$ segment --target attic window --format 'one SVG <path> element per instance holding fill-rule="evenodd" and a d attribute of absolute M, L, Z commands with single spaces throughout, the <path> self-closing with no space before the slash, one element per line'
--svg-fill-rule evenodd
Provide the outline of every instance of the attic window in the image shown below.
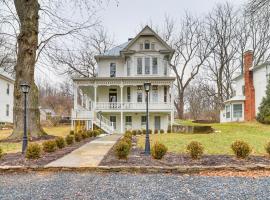
<path fill-rule="evenodd" d="M 155 43 L 151 43 L 151 50 L 155 50 Z"/>
<path fill-rule="evenodd" d="M 139 44 L 140 50 L 143 50 L 143 43 L 141 43 Z"/>
<path fill-rule="evenodd" d="M 146 50 L 150 49 L 150 43 L 147 39 L 144 44 L 144 46 Z"/>

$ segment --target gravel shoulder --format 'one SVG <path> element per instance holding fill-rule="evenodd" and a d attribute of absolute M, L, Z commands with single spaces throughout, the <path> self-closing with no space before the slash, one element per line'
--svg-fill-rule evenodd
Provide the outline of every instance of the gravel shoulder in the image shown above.
<path fill-rule="evenodd" d="M 119 200 L 124 199 L 195 199 L 269 199 L 270 189 L 270 177 L 251 178 L 245 177 L 226 177 L 192 176 L 184 175 L 184 176 L 169 174 L 132 174 L 110 173 L 86 173 L 67 172 L 57 173 L 34 172 L 25 174 L 12 174 L 0 175 L 0 199 L 4 200 L 17 199 L 33 199 L 37 200 L 42 199 L 115 199 Z"/>

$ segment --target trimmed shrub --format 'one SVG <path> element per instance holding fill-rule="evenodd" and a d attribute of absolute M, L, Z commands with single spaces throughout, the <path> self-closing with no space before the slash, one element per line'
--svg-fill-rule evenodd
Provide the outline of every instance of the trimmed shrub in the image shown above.
<path fill-rule="evenodd" d="M 132 140 L 131 139 L 127 137 L 124 137 L 120 140 L 123 141 L 124 141 L 129 144 L 130 148 L 132 147 Z"/>
<path fill-rule="evenodd" d="M 132 135 L 136 136 L 137 132 L 137 130 L 132 130 Z"/>
<path fill-rule="evenodd" d="M 41 149 L 42 151 L 41 146 L 37 143 L 30 143 L 27 149 L 26 154 L 26 158 L 29 159 L 36 159 L 40 158 L 41 154 Z"/>
<path fill-rule="evenodd" d="M 126 130 L 124 135 L 127 134 L 133 134 L 133 129 L 132 131 L 130 130 Z"/>
<path fill-rule="evenodd" d="M 76 142 L 80 142 L 82 139 L 82 135 L 80 131 L 79 132 L 74 134 L 74 138 Z"/>
<path fill-rule="evenodd" d="M 130 146 L 126 141 L 122 140 L 117 144 L 116 143 L 115 150 L 115 155 L 120 159 L 127 159 L 128 155 L 130 151 Z"/>
<path fill-rule="evenodd" d="M 132 136 L 133 134 L 129 132 L 128 132 L 124 134 L 124 137 L 126 137 L 130 139 L 132 139 Z"/>
<path fill-rule="evenodd" d="M 171 127 L 168 127 L 167 132 L 168 133 L 172 133 Z"/>
<path fill-rule="evenodd" d="M 200 143 L 196 141 L 194 141 L 190 142 L 187 146 L 187 150 L 190 155 L 192 159 L 197 159 L 201 157 L 203 153 L 204 149 L 201 143 Z"/>
<path fill-rule="evenodd" d="M 152 129 L 149 129 L 149 134 L 152 134 L 153 133 Z"/>
<path fill-rule="evenodd" d="M 60 149 L 64 148 L 66 144 L 65 145 L 65 141 L 63 137 L 57 137 L 55 140 L 57 147 Z"/>
<path fill-rule="evenodd" d="M 98 130 L 93 130 L 92 134 L 93 136 L 94 137 L 98 136 L 99 132 Z"/>
<path fill-rule="evenodd" d="M 153 147 L 151 149 L 151 154 L 154 159 L 162 159 L 163 157 L 166 153 L 168 149 L 167 148 L 164 144 L 159 143 L 155 143 Z"/>
<path fill-rule="evenodd" d="M 1 147 L 0 148 L 0 160 L 3 156 L 3 151 Z"/>
<path fill-rule="evenodd" d="M 88 137 L 92 137 L 92 135 L 93 135 L 91 130 L 89 130 L 86 132 Z"/>
<path fill-rule="evenodd" d="M 165 132 L 164 129 L 161 129 L 160 132 L 162 134 Z"/>
<path fill-rule="evenodd" d="M 155 129 L 154 132 L 154 134 L 158 134 L 158 129 Z"/>
<path fill-rule="evenodd" d="M 70 133 L 70 135 L 74 135 L 74 130 L 71 130 Z"/>
<path fill-rule="evenodd" d="M 57 148 L 57 145 L 55 141 L 53 140 L 47 140 L 49 141 L 45 141 L 42 143 L 43 149 L 43 151 L 48 153 L 55 152 Z"/>
<path fill-rule="evenodd" d="M 231 146 L 232 149 L 237 158 L 241 158 L 243 159 L 247 158 L 250 154 L 252 150 L 248 143 L 240 140 L 236 140 Z"/>
<path fill-rule="evenodd" d="M 67 135 L 65 139 L 67 144 L 70 145 L 74 143 L 74 136 L 72 135 Z"/>
<path fill-rule="evenodd" d="M 142 130 L 138 130 L 137 133 L 137 135 L 142 135 L 143 131 L 142 133 Z"/>
<path fill-rule="evenodd" d="M 142 132 L 145 136 L 146 133 L 146 129 L 143 129 Z"/>
<path fill-rule="evenodd" d="M 81 134 L 82 139 L 84 139 L 88 138 L 88 136 L 86 132 L 87 131 L 83 131 Z"/>
<path fill-rule="evenodd" d="M 266 152 L 269 154 L 270 157 L 270 142 L 268 142 L 265 147 Z"/>

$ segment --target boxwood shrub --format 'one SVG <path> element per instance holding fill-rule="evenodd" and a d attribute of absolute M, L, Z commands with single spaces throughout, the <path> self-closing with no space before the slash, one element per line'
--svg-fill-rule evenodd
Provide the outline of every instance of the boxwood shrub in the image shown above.
<path fill-rule="evenodd" d="M 270 156 L 270 142 L 268 142 L 265 147 L 265 149 L 269 156 Z"/>
<path fill-rule="evenodd" d="M 55 152 L 57 148 L 57 145 L 55 141 L 53 140 L 47 140 L 49 141 L 45 141 L 42 143 L 43 149 L 43 151 L 48 153 Z"/>
<path fill-rule="evenodd" d="M 65 139 L 66 143 L 69 145 L 73 144 L 74 142 L 74 136 L 72 135 L 67 135 Z"/>
<path fill-rule="evenodd" d="M 41 146 L 37 143 L 30 143 L 27 149 L 26 154 L 26 158 L 29 159 L 36 159 L 40 158 L 41 154 L 41 149 L 42 151 Z"/>
<path fill-rule="evenodd" d="M 248 143 L 241 140 L 236 140 L 231 146 L 232 149 L 236 157 L 239 158 L 243 159 L 247 158 L 250 154 L 252 150 Z"/>
<path fill-rule="evenodd" d="M 192 159 L 197 159 L 201 157 L 203 153 L 204 149 L 201 143 L 200 143 L 196 141 L 194 141 L 190 142 L 187 146 L 187 150 L 190 155 Z"/>
<path fill-rule="evenodd" d="M 130 151 L 130 146 L 126 141 L 122 140 L 116 144 L 115 149 L 115 155 L 120 159 L 127 159 L 128 155 Z"/>
<path fill-rule="evenodd" d="M 166 154 L 168 149 L 167 148 L 164 144 L 159 143 L 155 143 L 151 149 L 151 154 L 154 159 L 162 159 L 165 154 Z"/>
<path fill-rule="evenodd" d="M 64 138 L 62 137 L 57 137 L 55 140 L 57 147 L 60 149 L 64 148 L 66 144 Z"/>

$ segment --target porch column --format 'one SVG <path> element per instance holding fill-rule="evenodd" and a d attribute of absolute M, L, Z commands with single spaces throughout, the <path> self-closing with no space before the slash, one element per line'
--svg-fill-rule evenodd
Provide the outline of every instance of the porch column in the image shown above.
<path fill-rule="evenodd" d="M 78 87 L 76 83 L 75 82 L 73 87 L 74 97 L 74 110 L 78 110 L 77 109 L 78 105 L 77 107 L 78 92 Z"/>
<path fill-rule="evenodd" d="M 94 85 L 94 109 L 96 109 L 97 95 L 97 85 Z"/>
<path fill-rule="evenodd" d="M 170 86 L 171 90 L 171 122 L 170 124 L 171 128 L 171 132 L 172 130 L 172 129 L 174 121 L 174 97 L 173 88 L 173 84 L 172 82 Z"/>
<path fill-rule="evenodd" d="M 120 103 L 121 109 L 121 134 L 125 133 L 124 132 L 124 127 L 123 112 L 123 87 L 122 83 L 120 87 L 121 95 L 121 99 Z"/>

